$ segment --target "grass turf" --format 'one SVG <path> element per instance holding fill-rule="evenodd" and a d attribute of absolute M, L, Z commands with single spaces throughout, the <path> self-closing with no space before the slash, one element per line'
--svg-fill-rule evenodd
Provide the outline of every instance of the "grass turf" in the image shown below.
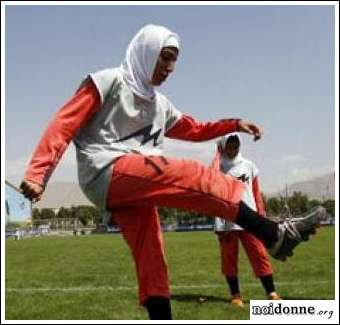
<path fill-rule="evenodd" d="M 61 237 L 46 237 L 26 239 L 19 241 L 6 239 L 6 298 L 5 305 L 6 319 L 58 320 L 62 319 L 69 320 L 73 319 L 110 320 L 148 319 L 146 311 L 138 305 L 134 265 L 128 249 L 121 235 L 92 235 Z M 249 319 L 249 299 L 265 299 L 264 291 L 259 282 L 254 276 L 243 250 L 240 255 L 240 283 L 241 291 L 246 303 L 243 309 L 232 307 L 229 303 L 229 296 L 224 279 L 220 272 L 219 248 L 215 235 L 211 232 L 190 232 L 186 233 L 164 233 L 171 284 L 173 319 L 192 320 L 196 319 L 211 320 Z M 335 255 L 334 248 L 335 227 L 324 227 L 313 240 L 302 244 L 295 250 L 294 257 L 284 263 L 272 260 L 277 291 L 285 299 L 335 299 Z M 201 296 L 205 298 L 206 302 L 200 303 Z"/>

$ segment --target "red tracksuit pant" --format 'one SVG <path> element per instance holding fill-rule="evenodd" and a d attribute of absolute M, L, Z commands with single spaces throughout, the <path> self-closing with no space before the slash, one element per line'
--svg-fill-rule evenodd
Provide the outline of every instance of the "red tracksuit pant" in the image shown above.
<path fill-rule="evenodd" d="M 268 257 L 266 249 L 261 241 L 259 240 L 253 235 L 246 231 L 232 231 L 226 232 L 221 236 L 220 236 L 221 262 L 222 273 L 226 276 L 238 276 L 238 262 L 239 240 L 240 240 L 246 252 L 254 273 L 257 277 L 269 275 L 273 273 L 272 267 Z"/>
<path fill-rule="evenodd" d="M 115 221 L 120 227 L 124 237 L 130 247 L 136 266 L 140 303 L 143 304 L 148 297 L 155 295 L 169 297 L 169 283 L 162 234 L 156 206 L 162 206 L 186 209 L 202 213 L 212 217 L 219 216 L 234 221 L 237 215 L 238 207 L 244 188 L 243 184 L 235 179 L 216 170 L 205 166 L 195 161 L 178 159 L 159 156 L 145 156 L 137 154 L 129 154 L 118 159 L 114 164 L 112 180 L 107 199 L 107 204 Z"/>

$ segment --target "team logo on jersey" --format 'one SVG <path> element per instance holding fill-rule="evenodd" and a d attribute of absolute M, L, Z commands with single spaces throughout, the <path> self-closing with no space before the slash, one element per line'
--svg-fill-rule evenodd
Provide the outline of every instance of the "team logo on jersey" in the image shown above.
<path fill-rule="evenodd" d="M 249 180 L 249 176 L 245 175 L 247 174 L 242 174 L 241 176 L 237 177 L 237 179 L 242 181 L 243 182 L 248 182 Z"/>
<path fill-rule="evenodd" d="M 157 143 L 157 141 L 162 129 L 161 128 L 156 131 L 157 132 L 151 133 L 151 132 L 153 125 L 151 124 L 135 132 L 120 139 L 114 142 L 120 142 L 133 138 L 140 136 L 142 136 L 143 137 L 141 143 L 141 145 L 143 145 L 147 143 L 152 140 L 153 140 L 153 146 L 155 147 L 159 145 L 159 143 Z"/>

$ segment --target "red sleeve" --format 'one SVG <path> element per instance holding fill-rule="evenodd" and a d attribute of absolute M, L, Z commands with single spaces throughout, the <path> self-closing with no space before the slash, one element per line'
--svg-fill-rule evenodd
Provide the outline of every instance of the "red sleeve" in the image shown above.
<path fill-rule="evenodd" d="M 78 130 L 81 128 L 100 107 L 100 96 L 93 82 L 89 81 L 80 88 L 73 96 L 56 114 L 53 119 L 49 124 L 42 137 L 33 155 L 25 174 L 25 179 L 41 185 L 45 186 L 47 182 L 66 149 Z"/>
<path fill-rule="evenodd" d="M 260 187 L 258 177 L 255 177 L 253 180 L 252 185 L 253 193 L 256 205 L 257 211 L 259 214 L 264 216 L 266 215 L 265 206 L 262 195 L 260 189 Z"/>
<path fill-rule="evenodd" d="M 165 136 L 170 138 L 191 141 L 206 141 L 230 133 L 237 131 L 238 127 L 238 123 L 239 119 L 223 119 L 215 122 L 211 122 L 203 123 L 197 121 L 193 118 L 187 115 L 183 115 L 166 133 Z"/>
<path fill-rule="evenodd" d="M 220 169 L 221 155 L 219 151 L 217 151 L 213 160 L 211 166 L 212 169 L 220 171 Z"/>

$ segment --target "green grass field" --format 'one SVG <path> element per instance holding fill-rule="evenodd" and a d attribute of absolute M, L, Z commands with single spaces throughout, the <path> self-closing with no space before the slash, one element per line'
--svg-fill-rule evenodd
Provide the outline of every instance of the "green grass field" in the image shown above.
<path fill-rule="evenodd" d="M 6 298 L 5 305 L 6 319 L 50 319 L 54 320 L 65 319 L 115 320 L 148 319 L 146 311 L 138 305 L 134 268 L 130 254 L 120 235 L 86 235 L 75 237 L 43 237 L 15 241 L 11 239 L 6 240 Z M 165 240 L 171 281 L 173 318 L 189 320 L 200 319 L 218 320 L 241 319 L 249 319 L 249 299 L 265 299 L 264 292 L 258 280 L 254 278 L 248 262 L 242 250 L 240 258 L 240 274 L 241 290 L 246 302 L 246 307 L 242 309 L 229 306 L 229 297 L 225 283 L 220 271 L 218 244 L 214 234 L 210 232 L 191 232 L 189 233 L 165 233 Z M 272 259 L 277 290 L 284 299 L 335 299 L 335 255 L 334 248 L 335 227 L 324 227 L 312 241 L 300 245 L 295 251 L 294 257 L 284 263 Z M 205 303 L 199 303 L 200 296 L 208 299 Z"/>

